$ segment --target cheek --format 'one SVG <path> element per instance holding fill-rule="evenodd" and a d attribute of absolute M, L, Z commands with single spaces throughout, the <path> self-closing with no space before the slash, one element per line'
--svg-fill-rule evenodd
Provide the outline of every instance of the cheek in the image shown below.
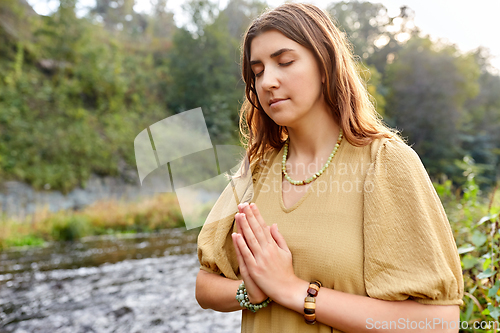
<path fill-rule="evenodd" d="M 260 88 L 258 84 L 256 84 L 256 87 L 257 97 L 263 109 L 267 112 L 267 106 L 268 106 L 266 102 L 266 97 L 264 90 Z"/>
<path fill-rule="evenodd" d="M 316 80 L 312 77 L 302 76 L 303 79 L 293 81 L 292 88 L 296 95 L 301 96 L 301 98 L 296 102 L 303 103 L 310 103 L 315 101 L 319 96 L 322 92 L 321 81 Z"/>
<path fill-rule="evenodd" d="M 262 89 L 257 86 L 256 87 L 257 97 L 263 107 L 264 107 L 263 98 L 264 94 Z"/>
<path fill-rule="evenodd" d="M 321 86 L 321 76 L 319 75 L 319 71 L 315 68 L 311 68 L 311 66 L 306 66 L 299 68 L 298 67 L 296 73 L 289 73 L 292 75 L 288 81 L 291 88 L 296 92 L 310 96 L 316 96 L 322 91 Z"/>

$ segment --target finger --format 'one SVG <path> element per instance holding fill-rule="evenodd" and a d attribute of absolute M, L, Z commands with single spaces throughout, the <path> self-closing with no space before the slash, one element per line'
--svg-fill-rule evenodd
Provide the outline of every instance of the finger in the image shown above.
<path fill-rule="evenodd" d="M 243 257 L 239 248 L 239 245 L 237 241 L 238 234 L 233 232 L 232 237 L 233 243 L 235 250 L 239 266 L 240 272 L 243 278 L 244 279 L 249 277 L 249 273 L 247 268 Z"/>
<path fill-rule="evenodd" d="M 264 231 L 264 233 L 266 236 L 268 242 L 274 242 L 273 238 L 270 231 L 270 228 L 264 220 L 256 204 L 252 203 L 249 205 L 253 213 L 253 214 L 261 226 Z"/>
<path fill-rule="evenodd" d="M 285 240 L 281 233 L 279 232 L 277 224 L 273 224 L 271 228 L 271 233 L 274 239 L 280 248 L 288 252 L 290 252 Z"/>
<path fill-rule="evenodd" d="M 239 213 L 243 213 L 243 210 L 245 203 L 241 203 L 239 204 L 238 204 L 237 208 L 238 206 L 238 209 Z"/>
<path fill-rule="evenodd" d="M 245 241 L 246 243 L 247 241 L 245 237 L 244 233 L 242 229 L 241 223 L 242 219 L 242 214 L 244 213 L 238 213 L 235 215 L 235 219 L 237 226 L 238 233 L 242 236 Z"/>
<path fill-rule="evenodd" d="M 245 214 L 247 218 L 247 220 L 255 236 L 259 243 L 263 245 L 268 243 L 270 241 L 269 240 L 266 236 L 266 226 L 263 227 L 254 215 L 253 212 L 252 208 L 247 204 L 243 209 Z"/>
<path fill-rule="evenodd" d="M 256 263 L 255 259 L 252 253 L 243 238 L 240 234 L 235 234 L 234 237 L 244 263 L 247 270 L 251 269 L 251 267 L 255 267 Z"/>
<path fill-rule="evenodd" d="M 260 254 L 261 250 L 261 246 L 249 224 L 245 213 L 240 213 L 242 214 L 237 214 L 237 218 L 239 219 L 240 229 L 241 227 L 241 233 L 244 237 L 245 245 L 250 249 L 254 256 Z"/>
<path fill-rule="evenodd" d="M 237 227 L 237 233 L 240 233 L 241 235 L 242 232 L 239 220 L 239 214 L 241 213 L 237 213 L 236 215 L 235 213 L 235 220 Z"/>
<path fill-rule="evenodd" d="M 248 203 L 241 203 L 237 205 L 238 209 L 238 210 L 240 214 L 244 212 L 243 210 L 245 206 Z M 236 219 L 236 220 L 238 227 L 238 232 L 241 234 L 242 233 L 239 225 L 238 219 Z M 235 219 L 237 215 L 238 217 L 238 212 L 235 216 Z"/>

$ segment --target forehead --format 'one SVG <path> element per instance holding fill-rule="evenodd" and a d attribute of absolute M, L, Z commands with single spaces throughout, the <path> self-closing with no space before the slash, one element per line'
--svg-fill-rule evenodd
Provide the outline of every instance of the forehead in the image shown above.
<path fill-rule="evenodd" d="M 277 30 L 271 30 L 264 32 L 253 38 L 250 47 L 251 60 L 254 60 L 264 58 L 268 58 L 274 52 L 282 48 L 290 48 L 299 51 L 303 49 L 301 45 L 290 39 Z"/>

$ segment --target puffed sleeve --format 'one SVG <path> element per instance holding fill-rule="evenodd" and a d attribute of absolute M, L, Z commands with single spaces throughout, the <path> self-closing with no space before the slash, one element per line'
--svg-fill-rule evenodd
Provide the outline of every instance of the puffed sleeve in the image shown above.
<path fill-rule="evenodd" d="M 273 157 L 273 152 L 268 152 L 262 160 L 255 160 L 249 167 L 250 172 L 245 172 L 240 169 L 238 173 L 226 187 L 216 202 L 209 214 L 198 236 L 197 247 L 197 251 L 201 269 L 211 273 L 219 274 L 232 279 L 238 279 L 239 268 L 235 251 L 231 236 L 232 232 L 236 232 L 235 215 L 238 211 L 237 204 L 244 202 L 254 202 L 261 186 L 259 180 L 262 173 L 263 166 L 268 159 Z"/>
<path fill-rule="evenodd" d="M 198 236 L 197 249 L 198 257 L 200 264 L 200 268 L 210 273 L 221 274 L 229 278 L 236 279 L 236 272 L 238 265 L 234 248 L 232 244 L 231 233 L 236 231 L 234 220 L 234 216 L 237 212 L 237 204 L 235 200 L 231 198 L 233 190 L 232 185 L 228 184 L 212 209 Z M 206 222 L 209 220 L 214 220 L 209 223 Z"/>
<path fill-rule="evenodd" d="M 401 300 L 412 299 L 423 304 L 448 305 L 462 305 L 463 289 L 463 280 L 459 255 L 450 225 L 440 200 L 420 159 L 414 150 L 405 144 L 394 139 L 384 139 L 372 152 L 372 161 L 366 178 L 364 198 L 364 270 L 366 292 L 370 297 L 386 300 Z"/>

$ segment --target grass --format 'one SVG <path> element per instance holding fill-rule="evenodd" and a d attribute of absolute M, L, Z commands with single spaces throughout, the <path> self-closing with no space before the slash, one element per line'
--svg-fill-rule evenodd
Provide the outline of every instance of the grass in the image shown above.
<path fill-rule="evenodd" d="M 138 202 L 127 203 L 114 200 L 103 201 L 97 202 L 79 211 L 61 211 L 54 213 L 50 212 L 46 206 L 23 219 L 10 218 L 2 217 L 0 221 L 0 251 L 15 246 L 40 246 L 49 241 L 70 241 L 79 239 L 86 236 L 119 233 L 150 232 L 184 225 L 184 221 L 175 195 L 168 193 L 154 196 Z"/>

